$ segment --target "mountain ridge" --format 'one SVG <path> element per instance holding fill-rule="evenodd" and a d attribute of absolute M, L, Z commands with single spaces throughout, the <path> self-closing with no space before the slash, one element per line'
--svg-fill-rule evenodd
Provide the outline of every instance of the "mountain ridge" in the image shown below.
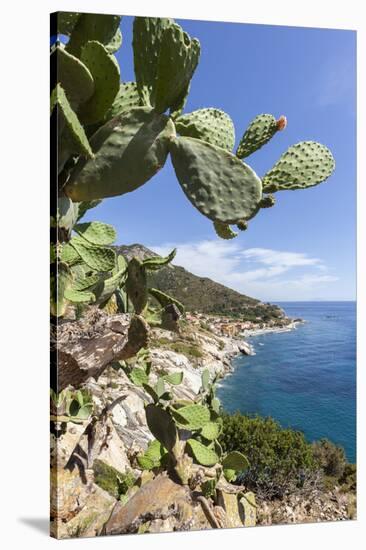
<path fill-rule="evenodd" d="M 279 306 L 268 303 L 264 303 L 257 299 L 248 296 L 214 281 L 207 277 L 201 277 L 194 274 L 182 267 L 175 264 L 171 264 L 156 272 L 148 274 L 149 285 L 173 296 L 184 304 L 188 311 L 208 314 L 221 315 L 247 320 L 268 322 L 266 321 L 273 320 L 283 321 L 286 317 L 284 312 Z M 141 260 L 150 257 L 159 255 L 138 242 L 130 245 L 122 245 L 114 247 L 118 254 L 123 254 L 129 261 L 133 256 Z"/>

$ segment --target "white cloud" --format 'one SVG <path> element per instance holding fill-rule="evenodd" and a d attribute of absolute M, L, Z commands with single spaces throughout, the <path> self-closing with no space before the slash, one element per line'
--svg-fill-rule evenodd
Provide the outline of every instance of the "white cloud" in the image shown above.
<path fill-rule="evenodd" d="M 202 277 L 208 277 L 238 291 L 263 300 L 275 301 L 288 300 L 309 300 L 319 298 L 324 290 L 338 278 L 328 273 L 328 269 L 322 260 L 302 252 L 295 252 L 258 248 L 243 249 L 239 242 L 231 241 L 204 240 L 196 242 L 180 243 L 168 243 L 157 246 L 153 245 L 149 247 L 161 255 L 167 254 L 172 248 L 176 247 L 178 251 L 174 263 L 183 267 L 195 274 Z"/>

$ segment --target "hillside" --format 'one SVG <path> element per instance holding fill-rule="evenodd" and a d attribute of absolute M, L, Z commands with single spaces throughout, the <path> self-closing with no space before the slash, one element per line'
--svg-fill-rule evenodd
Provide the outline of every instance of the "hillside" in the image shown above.
<path fill-rule="evenodd" d="M 173 296 L 184 304 L 187 310 L 193 312 L 195 311 L 208 314 L 226 315 L 252 321 L 257 320 L 266 322 L 272 319 L 281 321 L 285 317 L 282 309 L 275 305 L 269 304 L 247 296 L 229 288 L 208 278 L 196 276 L 180 266 L 171 265 L 155 273 L 150 275 L 150 285 Z M 127 246 L 116 246 L 116 251 L 123 254 L 129 259 L 134 256 L 143 259 L 157 254 L 140 244 L 134 244 Z"/>

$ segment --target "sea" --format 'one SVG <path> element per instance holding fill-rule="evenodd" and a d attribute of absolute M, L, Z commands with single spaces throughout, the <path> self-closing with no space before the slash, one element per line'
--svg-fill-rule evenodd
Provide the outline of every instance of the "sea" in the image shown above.
<path fill-rule="evenodd" d="M 350 462 L 356 462 L 356 302 L 287 302 L 279 304 L 290 318 L 302 318 L 305 322 L 292 331 L 277 333 L 267 333 L 245 338 L 253 346 L 255 355 L 251 356 L 238 356 L 233 360 L 234 372 L 223 380 L 218 389 L 218 395 L 226 411 L 265 416 L 270 416 L 275 419 L 283 426 L 301 430 L 309 441 L 326 438 L 343 447 Z"/>

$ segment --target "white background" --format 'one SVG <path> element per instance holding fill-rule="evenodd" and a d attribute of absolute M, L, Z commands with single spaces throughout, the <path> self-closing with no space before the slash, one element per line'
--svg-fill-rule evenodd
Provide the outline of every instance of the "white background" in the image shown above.
<path fill-rule="evenodd" d="M 2 446 L 0 453 L 0 543 L 5 548 L 41 549 L 60 545 L 68 547 L 114 548 L 119 547 L 150 550 L 205 545 L 212 549 L 225 547 L 278 548 L 361 548 L 361 540 L 366 540 L 365 427 L 365 404 L 360 396 L 365 396 L 366 377 L 365 328 L 365 249 L 365 151 L 365 72 L 366 30 L 361 23 L 363 2 L 326 0 L 287 1 L 283 0 L 246 2 L 185 0 L 178 4 L 171 1 L 106 0 L 31 2 L 9 0 L 2 4 L 0 16 L 1 56 L 0 113 L 1 164 L 0 173 L 1 275 L 0 298 L 1 347 L 0 384 L 0 439 Z M 341 523 L 215 531 L 75 540 L 59 542 L 47 537 L 48 507 L 48 258 L 49 185 L 48 181 L 49 131 L 49 69 L 48 64 L 49 12 L 58 10 L 148 15 L 286 25 L 358 29 L 358 97 L 364 99 L 358 106 L 358 157 L 359 161 L 358 224 L 358 467 L 358 521 Z M 255 55 L 255 50 L 246 54 Z"/>

